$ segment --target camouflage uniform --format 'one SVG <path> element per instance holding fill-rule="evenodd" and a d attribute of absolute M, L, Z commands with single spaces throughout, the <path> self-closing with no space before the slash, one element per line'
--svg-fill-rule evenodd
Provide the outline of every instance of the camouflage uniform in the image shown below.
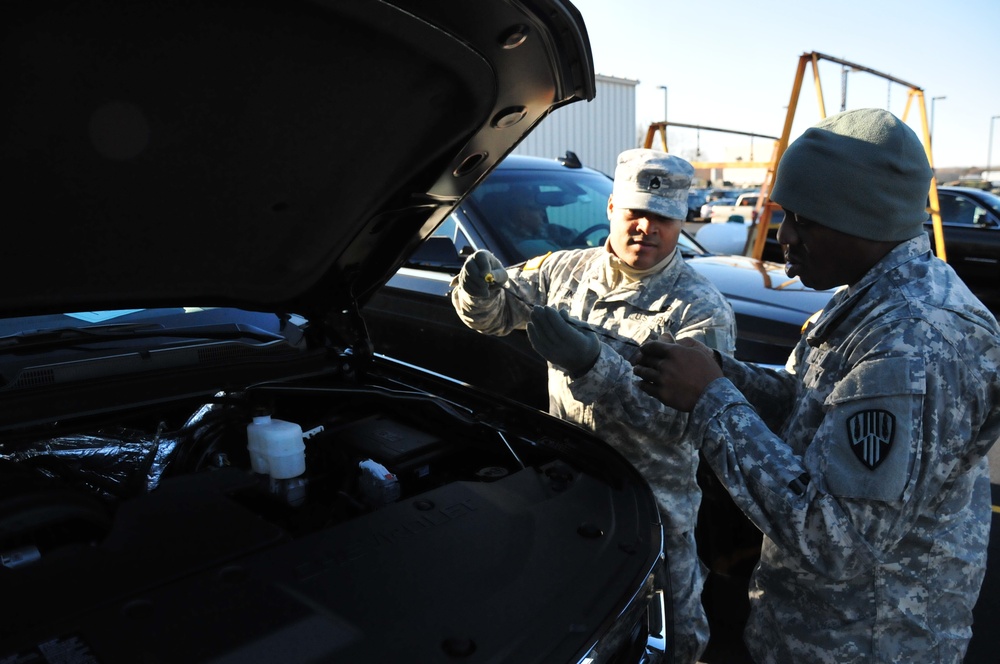
<path fill-rule="evenodd" d="M 561 251 L 508 270 L 510 280 L 497 298 L 473 298 L 457 287 L 452 294 L 456 310 L 468 326 L 485 333 L 503 335 L 526 326 L 532 305 L 547 305 L 567 310 L 572 317 L 586 322 L 601 335 L 601 350 L 595 366 L 576 380 L 550 365 L 548 375 L 551 414 L 587 427 L 621 452 L 651 483 L 663 516 L 675 622 L 675 662 L 694 662 L 708 643 L 708 623 L 701 601 L 705 570 L 698 557 L 693 534 L 702 493 L 696 482 L 697 453 L 692 443 L 683 437 L 688 416 L 668 408 L 635 387 L 630 359 L 642 342 L 664 334 L 697 339 L 729 355 L 734 352 L 735 324 L 731 307 L 713 284 L 689 267 L 677 251 L 662 271 L 637 282 L 613 284 L 609 252 L 604 247 L 577 251 Z"/>
<path fill-rule="evenodd" d="M 987 452 L 1000 433 L 997 374 L 1000 369 L 1000 332 L 996 321 L 946 264 L 930 255 L 928 237 L 924 234 L 896 246 L 855 285 L 840 292 L 791 354 L 785 372 L 770 371 L 723 359 L 725 378 L 712 382 L 691 414 L 691 434 L 736 501 L 765 534 L 762 555 L 751 586 L 751 612 L 744 638 L 757 663 L 961 662 L 971 635 L 972 611 L 984 577 L 991 515 Z"/>

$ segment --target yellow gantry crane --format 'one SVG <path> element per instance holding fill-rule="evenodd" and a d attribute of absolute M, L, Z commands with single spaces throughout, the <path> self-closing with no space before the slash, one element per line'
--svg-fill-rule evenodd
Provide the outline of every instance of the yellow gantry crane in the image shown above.
<path fill-rule="evenodd" d="M 788 145 L 792 122 L 794 118 L 807 65 L 811 64 L 821 119 L 826 117 L 825 106 L 818 68 L 819 60 L 828 60 L 857 71 L 863 71 L 907 87 L 909 91 L 905 108 L 901 120 L 905 122 L 915 99 L 921 115 L 921 126 L 925 151 L 932 173 L 934 168 L 924 92 L 920 87 L 884 73 L 815 51 L 800 56 L 783 130 L 776 146 L 774 161 L 766 175 L 758 202 L 759 210 L 755 240 L 751 255 L 757 258 L 761 257 L 771 225 L 771 213 L 776 204 L 770 202 L 769 194 L 781 156 Z M 933 224 L 936 252 L 939 258 L 946 261 L 946 255 L 937 190 L 936 177 L 932 175 L 928 196 Z"/>
<path fill-rule="evenodd" d="M 660 143 L 662 151 L 668 152 L 667 137 L 666 129 L 668 125 L 672 127 L 678 127 L 717 132 L 747 136 L 751 137 L 751 141 L 755 138 L 763 138 L 775 142 L 780 139 L 775 136 L 771 136 L 749 132 L 698 125 L 664 121 L 651 123 L 648 128 L 644 143 L 645 148 L 652 148 L 656 134 L 660 134 Z M 695 169 L 716 168 L 768 168 L 774 163 L 774 156 L 773 152 L 769 161 L 753 161 L 753 148 L 751 143 L 751 160 L 747 161 L 717 162 L 708 162 L 696 161 L 690 162 Z"/>
<path fill-rule="evenodd" d="M 770 201 L 769 195 L 782 154 L 788 145 L 793 121 L 798 103 L 807 66 L 811 64 L 821 120 L 826 117 L 825 104 L 820 79 L 818 64 L 821 59 L 837 63 L 856 71 L 863 71 L 906 87 L 910 90 L 901 120 L 905 123 L 915 100 L 920 113 L 923 145 L 932 173 L 934 168 L 924 92 L 920 87 L 884 73 L 818 52 L 810 52 L 800 56 L 781 137 L 771 137 L 753 133 L 668 122 L 652 123 L 647 131 L 644 147 L 651 148 L 657 131 L 662 133 L 662 149 L 667 153 L 666 126 L 702 129 L 767 138 L 775 141 L 772 157 L 768 162 L 749 161 L 729 162 L 691 162 L 695 168 L 757 167 L 766 169 L 766 174 L 756 206 L 756 226 L 750 255 L 758 259 L 762 256 L 768 233 L 776 224 L 771 223 L 772 211 L 779 206 Z M 937 256 L 946 261 L 946 253 L 941 220 L 936 177 L 932 175 L 928 196 Z"/>

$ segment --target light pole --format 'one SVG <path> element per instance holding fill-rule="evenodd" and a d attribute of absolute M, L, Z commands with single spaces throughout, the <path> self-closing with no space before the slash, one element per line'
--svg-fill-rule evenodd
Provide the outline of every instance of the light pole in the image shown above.
<path fill-rule="evenodd" d="M 841 104 L 840 111 L 842 112 L 846 110 L 847 106 L 847 97 L 848 73 L 861 71 L 855 67 L 848 68 L 845 64 L 842 66 L 841 89 Z"/>
<path fill-rule="evenodd" d="M 996 115 L 991 117 L 988 147 L 988 154 L 986 172 L 984 180 L 991 180 L 991 158 L 993 139 L 993 127 L 994 121 L 1000 117 L 1000 115 Z"/>
<path fill-rule="evenodd" d="M 657 88 L 663 90 L 664 96 L 664 123 L 666 123 L 668 118 L 668 87 L 664 85 L 661 85 Z"/>
<path fill-rule="evenodd" d="M 930 132 L 931 143 L 933 143 L 934 126 L 935 110 L 935 104 L 936 100 L 942 100 L 946 99 L 946 96 L 938 96 L 936 97 L 932 97 L 931 104 Z"/>

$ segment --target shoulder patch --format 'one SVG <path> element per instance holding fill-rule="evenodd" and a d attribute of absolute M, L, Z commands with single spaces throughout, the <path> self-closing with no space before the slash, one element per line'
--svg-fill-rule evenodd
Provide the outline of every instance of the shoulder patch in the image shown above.
<path fill-rule="evenodd" d="M 876 469 L 886 457 L 892 445 L 896 428 L 895 416 L 889 411 L 877 409 L 859 411 L 847 418 L 846 422 L 848 438 L 853 452 L 860 462 L 870 470 Z"/>
<path fill-rule="evenodd" d="M 532 258 L 525 262 L 524 266 L 521 271 L 538 270 L 542 264 L 553 252 L 547 252 L 546 254 Z"/>

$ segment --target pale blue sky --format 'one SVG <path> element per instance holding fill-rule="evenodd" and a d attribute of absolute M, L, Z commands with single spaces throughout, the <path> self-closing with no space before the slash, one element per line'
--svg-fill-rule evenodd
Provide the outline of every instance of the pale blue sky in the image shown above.
<path fill-rule="evenodd" d="M 636 81 L 637 122 L 641 126 L 663 119 L 664 93 L 658 86 L 667 85 L 668 121 L 780 136 L 800 55 L 815 51 L 889 75 L 923 89 L 930 125 L 933 97 L 946 97 L 933 103 L 933 158 L 935 167 L 985 166 L 988 158 L 995 171 L 1000 161 L 1000 119 L 993 121 L 993 147 L 988 155 L 991 116 L 1000 116 L 1000 0 L 956 0 L 951 3 L 927 0 L 841 0 L 834 2 L 744 0 L 573 0 L 588 25 L 597 73 Z M 847 74 L 847 109 L 876 106 L 902 116 L 910 89 L 861 71 Z M 726 159 L 724 142 L 750 139 L 678 128 L 669 131 L 669 149 L 690 159 L 698 147 L 701 161 Z M 806 71 L 791 138 L 820 119 L 811 66 Z M 827 115 L 841 110 L 841 64 L 821 60 L 819 72 Z M 772 142 L 755 143 L 755 159 L 769 159 Z M 919 110 L 914 104 L 906 120 L 920 134 Z M 759 154 L 756 145 L 766 146 Z"/>

